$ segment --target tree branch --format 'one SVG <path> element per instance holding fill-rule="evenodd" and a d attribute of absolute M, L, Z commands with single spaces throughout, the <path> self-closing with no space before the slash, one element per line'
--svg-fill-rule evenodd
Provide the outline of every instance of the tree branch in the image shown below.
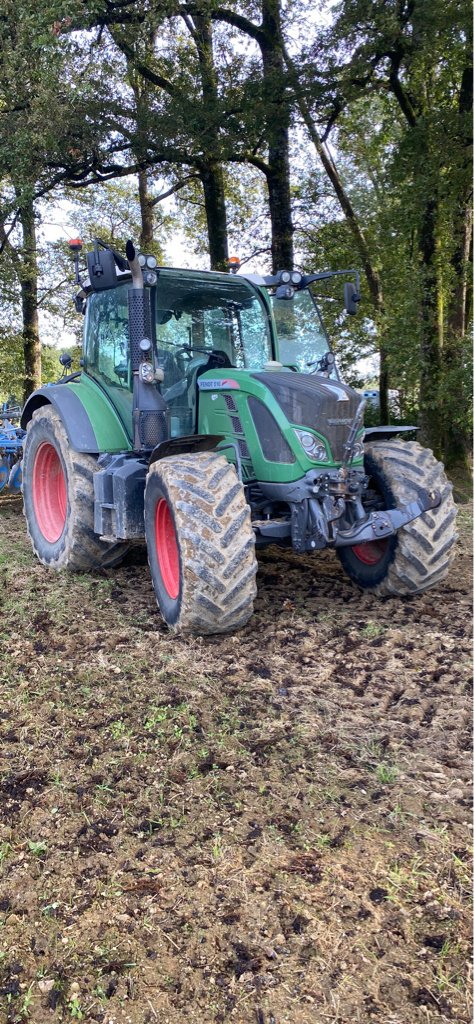
<path fill-rule="evenodd" d="M 131 46 L 122 39 L 118 38 L 117 33 L 111 32 L 112 38 L 117 46 L 121 51 L 129 62 L 132 63 L 141 76 L 151 83 L 162 89 L 172 96 L 176 95 L 178 91 L 171 81 L 163 76 L 153 71 L 149 66 L 138 59 Z"/>
<path fill-rule="evenodd" d="M 208 13 L 212 21 L 222 21 L 227 23 L 253 38 L 261 45 L 265 40 L 265 34 L 261 26 L 257 26 L 251 21 L 245 17 L 231 10 L 224 8 L 217 8 L 216 10 L 212 10 Z M 178 9 L 178 13 L 197 14 L 202 13 L 197 6 L 190 4 L 186 4 Z"/>
<path fill-rule="evenodd" d="M 6 231 L 4 224 L 0 224 L 0 256 L 7 247 L 15 265 L 15 258 L 19 258 L 17 253 L 10 241 L 10 236 L 15 227 L 19 217 L 19 211 L 17 211 L 9 228 Z"/>
<path fill-rule="evenodd" d="M 398 76 L 399 66 L 392 61 L 392 69 L 389 75 L 389 82 L 390 88 L 396 98 L 401 110 L 411 128 L 415 127 L 417 123 L 417 118 L 416 113 L 410 99 L 404 90 L 402 85 Z"/>
<path fill-rule="evenodd" d="M 165 192 L 150 200 L 150 206 L 154 207 L 160 202 L 179 191 L 189 182 L 195 180 L 200 180 L 200 176 L 197 174 L 191 174 L 186 177 L 170 188 Z"/>

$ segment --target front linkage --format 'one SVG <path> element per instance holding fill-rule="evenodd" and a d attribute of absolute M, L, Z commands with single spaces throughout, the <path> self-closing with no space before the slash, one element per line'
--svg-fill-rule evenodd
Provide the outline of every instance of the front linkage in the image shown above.
<path fill-rule="evenodd" d="M 401 507 L 387 510 L 367 512 L 362 503 L 362 495 L 366 492 L 369 481 L 363 470 L 342 468 L 337 470 L 317 474 L 312 470 L 301 480 L 294 484 L 264 484 L 260 485 L 267 499 L 288 502 L 291 512 L 291 518 L 287 524 L 286 531 L 294 550 L 301 553 L 331 546 L 335 547 L 352 546 L 387 538 L 395 534 L 402 527 L 427 511 L 439 507 L 441 496 L 438 490 L 428 491 L 420 488 L 417 499 Z M 274 532 L 271 522 L 267 526 L 261 519 L 258 523 L 258 532 L 264 537 L 271 537 Z"/>
<path fill-rule="evenodd" d="M 368 512 L 364 507 L 362 499 L 369 485 L 369 479 L 363 469 L 351 468 L 362 426 L 366 402 L 362 399 L 357 408 L 344 447 L 344 456 L 340 468 L 329 471 L 309 471 L 299 482 L 292 484 L 262 484 L 261 488 L 266 497 L 274 501 L 287 501 L 291 511 L 291 519 L 287 524 L 287 534 L 291 539 L 293 549 L 299 553 L 321 549 L 327 547 L 351 547 L 388 538 L 397 533 L 399 529 L 429 510 L 439 507 L 442 494 L 437 490 L 418 489 L 418 498 L 398 508 Z M 257 528 L 262 537 L 274 535 L 274 530 L 260 521 Z M 279 537 L 283 537 L 284 525 L 279 532 Z"/>

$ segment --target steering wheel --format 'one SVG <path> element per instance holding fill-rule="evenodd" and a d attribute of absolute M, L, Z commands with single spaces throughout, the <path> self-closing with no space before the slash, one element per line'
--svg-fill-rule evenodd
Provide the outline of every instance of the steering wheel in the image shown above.
<path fill-rule="evenodd" d="M 187 345 L 183 345 L 178 348 L 175 352 L 176 356 L 184 353 L 188 355 L 192 360 L 194 353 L 202 353 L 207 355 L 211 354 L 212 350 L 210 349 Z"/>

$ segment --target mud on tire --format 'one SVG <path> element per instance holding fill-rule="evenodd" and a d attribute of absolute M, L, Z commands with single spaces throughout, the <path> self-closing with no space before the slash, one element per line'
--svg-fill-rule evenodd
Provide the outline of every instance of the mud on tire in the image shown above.
<path fill-rule="evenodd" d="M 23 500 L 28 533 L 35 553 L 43 564 L 56 569 L 67 569 L 73 571 L 84 571 L 117 565 L 128 549 L 128 543 L 102 541 L 94 531 L 94 498 L 93 475 L 97 468 L 97 460 L 95 456 L 74 451 L 70 447 L 65 429 L 59 416 L 49 404 L 34 412 L 27 429 L 23 461 Z"/>
<path fill-rule="evenodd" d="M 354 582 L 381 597 L 393 595 L 413 595 L 435 585 L 445 577 L 453 559 L 456 536 L 455 521 L 457 510 L 452 498 L 452 486 L 446 478 L 443 465 L 434 458 L 433 453 L 416 442 L 406 442 L 396 439 L 365 445 L 365 468 L 370 478 L 368 494 L 375 495 L 377 508 L 400 507 L 416 499 L 422 490 L 439 490 L 442 503 L 435 509 L 426 512 L 399 530 L 396 535 L 375 545 L 361 545 L 356 548 L 340 548 L 337 553 L 344 569 Z"/>
<path fill-rule="evenodd" d="M 145 494 L 145 528 L 149 563 L 154 589 L 162 615 L 169 627 L 177 631 L 201 634 L 228 633 L 244 625 L 252 614 L 256 588 L 255 578 L 257 567 L 254 536 L 243 488 L 234 469 L 223 456 L 215 453 L 200 453 L 162 459 L 152 464 L 147 479 Z"/>

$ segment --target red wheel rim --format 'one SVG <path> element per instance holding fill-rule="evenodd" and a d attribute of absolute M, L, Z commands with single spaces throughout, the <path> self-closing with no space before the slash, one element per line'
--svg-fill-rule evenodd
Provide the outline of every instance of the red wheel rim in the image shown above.
<path fill-rule="evenodd" d="M 353 546 L 352 550 L 354 554 L 363 564 L 372 566 L 375 565 L 382 560 L 387 550 L 388 544 L 388 540 L 381 540 L 379 541 L 374 541 L 359 545 Z"/>
<path fill-rule="evenodd" d="M 66 522 L 67 504 L 67 491 L 65 475 L 60 458 L 56 449 L 52 444 L 44 442 L 39 447 L 36 453 L 33 470 L 32 494 L 36 520 L 40 530 L 46 540 L 50 543 L 55 543 L 61 536 Z"/>
<path fill-rule="evenodd" d="M 160 571 L 163 583 L 169 597 L 174 600 L 178 597 L 180 586 L 180 579 L 179 556 L 176 533 L 169 505 L 165 499 L 160 499 L 157 504 L 155 512 L 155 543 Z"/>

